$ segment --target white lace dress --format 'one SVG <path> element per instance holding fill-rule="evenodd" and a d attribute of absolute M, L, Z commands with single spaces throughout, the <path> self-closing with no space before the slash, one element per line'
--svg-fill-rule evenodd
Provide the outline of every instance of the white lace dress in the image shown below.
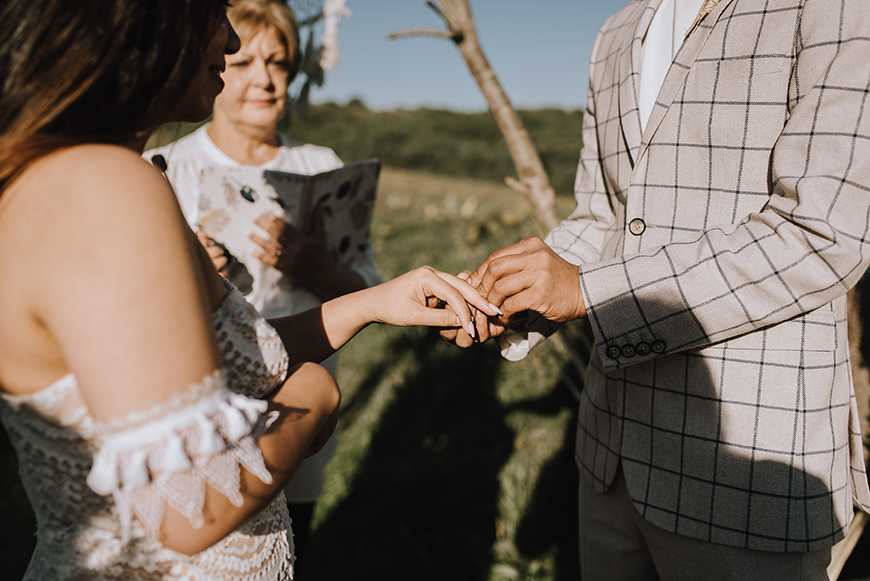
<path fill-rule="evenodd" d="M 21 476 L 38 521 L 37 545 L 25 581 L 88 579 L 103 580 L 217 580 L 234 581 L 292 579 L 292 537 L 283 493 L 273 500 L 262 512 L 209 549 L 190 557 L 165 548 L 155 539 L 167 503 L 186 516 L 194 526 L 203 522 L 202 509 L 206 483 L 240 505 L 239 480 L 241 466 L 267 483 L 272 479 L 254 442 L 270 422 L 263 399 L 281 383 L 287 374 L 288 356 L 275 331 L 233 288 L 212 315 L 225 368 L 156 407 L 107 425 L 95 422 L 85 405 L 73 374 L 36 393 L 19 397 L 4 395 L 0 400 L 2 420 L 17 451 Z"/>

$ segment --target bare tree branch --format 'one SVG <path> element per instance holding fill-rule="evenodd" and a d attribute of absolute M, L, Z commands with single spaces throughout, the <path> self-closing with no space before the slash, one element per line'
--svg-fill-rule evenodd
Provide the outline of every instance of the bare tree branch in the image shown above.
<path fill-rule="evenodd" d="M 411 36 L 435 36 L 450 39 L 456 41 L 454 34 L 449 31 L 434 29 L 412 29 L 408 30 L 390 33 L 386 38 L 394 39 Z"/>
<path fill-rule="evenodd" d="M 431 1 L 427 1 L 426 4 L 434 11 L 440 16 L 446 20 L 446 18 L 443 13 L 440 7 L 433 2 Z"/>
<path fill-rule="evenodd" d="M 518 193 L 524 196 L 528 197 L 530 193 L 529 189 L 524 185 L 513 177 L 511 176 L 506 176 L 504 179 L 505 184 Z"/>
<path fill-rule="evenodd" d="M 479 43 L 468 0 L 430 0 L 426 3 L 444 18 L 451 33 L 428 34 L 440 37 L 452 38 L 455 42 L 487 101 L 489 107 L 506 141 L 517 172 L 518 184 L 506 183 L 522 194 L 531 202 L 535 216 L 544 231 L 554 228 L 560 222 L 555 207 L 555 194 L 539 156 L 523 124 L 487 60 Z M 398 36 L 412 36 L 401 32 Z M 395 34 L 390 38 L 397 38 Z"/>
<path fill-rule="evenodd" d="M 447 22 L 450 33 L 440 32 L 434 36 L 452 38 L 456 44 L 486 99 L 490 110 L 504 136 L 517 172 L 518 179 L 509 176 L 505 180 L 506 184 L 529 200 L 537 220 L 544 232 L 553 229 L 560 221 L 556 211 L 555 194 L 539 156 L 522 122 L 487 60 L 479 43 L 468 0 L 430 0 L 425 2 Z M 563 333 L 557 335 L 574 365 L 582 381 L 585 377 L 585 366 L 592 344 L 588 336 L 590 331 L 586 329 L 582 332 L 584 344 L 577 346 Z M 411 35 L 394 33 L 391 38 Z"/>

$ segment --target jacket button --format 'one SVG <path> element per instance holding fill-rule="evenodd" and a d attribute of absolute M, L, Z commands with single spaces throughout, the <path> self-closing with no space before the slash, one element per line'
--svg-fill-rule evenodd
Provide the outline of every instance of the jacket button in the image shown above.
<path fill-rule="evenodd" d="M 634 236 L 639 236 L 644 233 L 646 226 L 644 221 L 640 218 L 636 218 L 631 220 L 629 224 L 629 230 Z"/>
<path fill-rule="evenodd" d="M 613 346 L 612 346 L 608 348 L 606 352 L 609 358 L 613 359 L 617 359 L 621 355 L 621 351 L 619 347 Z"/>
<path fill-rule="evenodd" d="M 644 342 L 640 342 L 635 346 L 637 354 L 643 356 L 648 355 L 651 351 L 651 347 L 648 343 Z"/>
<path fill-rule="evenodd" d="M 652 343 L 651 347 L 653 352 L 658 354 L 663 353 L 666 349 L 666 345 L 664 341 L 660 340 L 657 340 Z"/>
<path fill-rule="evenodd" d="M 622 347 L 621 352 L 622 355 L 627 358 L 633 357 L 636 352 L 635 346 L 629 344 Z"/>

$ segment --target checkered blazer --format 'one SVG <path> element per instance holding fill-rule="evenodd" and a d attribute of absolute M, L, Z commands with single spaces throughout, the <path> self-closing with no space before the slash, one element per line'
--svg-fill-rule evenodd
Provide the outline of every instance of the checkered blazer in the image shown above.
<path fill-rule="evenodd" d="M 807 551 L 828 547 L 845 536 L 855 500 L 866 509 L 870 505 L 847 344 L 845 293 L 861 276 L 870 260 L 870 14 L 866 0 L 723 0 L 686 39 L 666 77 L 643 134 L 637 106 L 641 42 L 660 0 L 635 0 L 605 23 L 594 45 L 590 67 L 590 89 L 576 189 L 577 209 L 546 240 L 560 255 L 580 266 L 581 282 L 596 345 L 580 407 L 576 457 L 583 477 L 599 491 L 609 487 L 620 463 L 633 500 L 647 521 L 675 533 L 724 544 L 770 551 Z"/>

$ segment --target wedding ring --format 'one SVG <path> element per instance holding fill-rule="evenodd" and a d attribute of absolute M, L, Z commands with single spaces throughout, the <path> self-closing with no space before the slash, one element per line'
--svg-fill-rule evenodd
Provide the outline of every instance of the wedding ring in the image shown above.
<path fill-rule="evenodd" d="M 278 248 L 275 252 L 275 257 L 276 259 L 280 259 L 283 253 L 282 249 L 280 248 Z"/>

